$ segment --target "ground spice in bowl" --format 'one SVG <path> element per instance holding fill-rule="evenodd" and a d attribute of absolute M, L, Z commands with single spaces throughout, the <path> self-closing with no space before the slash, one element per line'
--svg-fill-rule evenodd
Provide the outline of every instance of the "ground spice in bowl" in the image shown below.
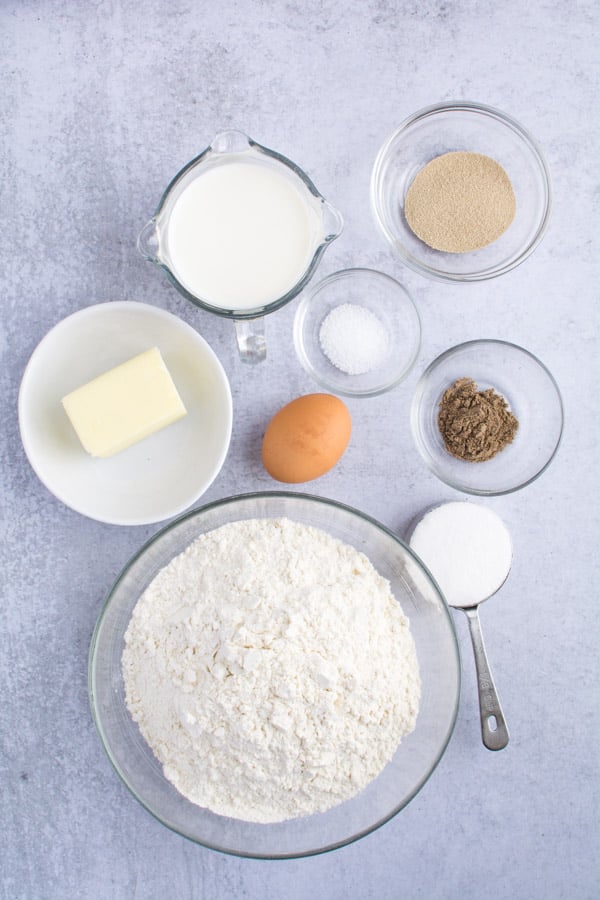
<path fill-rule="evenodd" d="M 507 401 L 492 388 L 479 391 L 475 382 L 471 378 L 466 377 L 456 380 L 444 393 L 439 406 L 438 425 L 446 450 L 456 458 L 472 462 L 483 462 L 491 459 L 513 441 L 518 428 L 518 420 L 509 409 Z"/>
<path fill-rule="evenodd" d="M 460 151 L 441 154 L 425 165 L 415 177 L 407 192 L 404 208 L 407 223 L 415 235 L 433 249 L 451 253 L 462 253 L 478 250 L 497 240 L 509 227 L 515 216 L 516 202 L 511 182 L 504 168 L 492 158 L 479 153 Z"/>

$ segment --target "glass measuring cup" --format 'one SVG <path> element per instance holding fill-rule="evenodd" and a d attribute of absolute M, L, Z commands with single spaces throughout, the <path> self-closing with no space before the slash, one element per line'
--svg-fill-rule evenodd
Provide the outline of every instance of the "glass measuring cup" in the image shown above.
<path fill-rule="evenodd" d="M 286 157 L 257 143 L 241 131 L 232 130 L 219 133 L 205 150 L 187 164 L 173 179 L 165 191 L 154 215 L 138 235 L 137 246 L 142 256 L 162 269 L 176 289 L 192 303 L 211 312 L 231 319 L 234 323 L 240 356 L 243 362 L 258 363 L 266 357 L 264 316 L 278 309 L 294 298 L 310 280 L 326 248 L 341 233 L 343 222 L 340 212 L 325 200 L 305 173 Z M 176 204 L 181 195 L 194 181 L 210 171 L 233 162 L 245 162 L 283 176 L 301 199 L 315 227 L 308 248 L 308 261 L 301 275 L 280 294 L 250 308 L 241 295 L 238 302 L 221 303 L 186 286 L 178 276 L 169 246 L 169 224 Z M 233 258 L 227 264 L 235 268 L 237 259 Z"/>

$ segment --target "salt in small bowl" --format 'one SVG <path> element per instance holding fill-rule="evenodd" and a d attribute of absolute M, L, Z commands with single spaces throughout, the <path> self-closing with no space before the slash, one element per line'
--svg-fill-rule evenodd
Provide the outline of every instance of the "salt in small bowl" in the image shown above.
<path fill-rule="evenodd" d="M 348 397 L 367 397 L 379 395 L 395 387 L 408 375 L 416 360 L 420 348 L 421 328 L 418 312 L 408 291 L 397 281 L 384 273 L 366 268 L 352 268 L 333 273 L 305 292 L 296 312 L 294 323 L 294 342 L 297 355 L 303 367 L 321 387 L 332 393 Z M 321 339 L 323 325 L 330 313 L 346 303 L 359 308 L 345 318 L 345 329 L 340 328 L 335 342 L 338 349 L 347 351 L 345 358 L 369 362 L 364 337 L 359 330 L 354 334 L 347 331 L 351 320 L 381 325 L 387 339 L 381 354 L 374 352 L 372 368 L 353 375 L 351 363 L 341 368 L 333 363 L 334 353 L 326 354 Z M 377 341 L 372 348 L 378 351 Z"/>

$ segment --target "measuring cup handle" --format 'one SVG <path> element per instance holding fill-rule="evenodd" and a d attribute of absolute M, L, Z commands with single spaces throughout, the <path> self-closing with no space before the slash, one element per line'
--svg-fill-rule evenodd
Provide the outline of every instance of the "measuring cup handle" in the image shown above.
<path fill-rule="evenodd" d="M 464 609 L 469 621 L 470 633 L 474 652 L 477 675 L 482 739 L 485 746 L 491 750 L 500 750 L 507 746 L 509 739 L 509 735 L 499 698 L 496 690 L 487 658 L 477 608 Z"/>
<path fill-rule="evenodd" d="M 266 346 L 264 318 L 261 316 L 248 319 L 235 319 L 234 323 L 239 354 L 242 362 L 249 364 L 255 364 L 263 361 L 266 357 Z"/>

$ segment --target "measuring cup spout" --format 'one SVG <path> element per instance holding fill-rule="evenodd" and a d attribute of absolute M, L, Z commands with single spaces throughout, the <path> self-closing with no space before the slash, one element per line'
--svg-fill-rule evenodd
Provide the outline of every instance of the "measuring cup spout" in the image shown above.
<path fill-rule="evenodd" d="M 156 223 L 156 219 L 152 218 L 142 229 L 137 238 L 137 248 L 141 255 L 147 260 L 153 262 L 158 262 L 158 256 L 159 244 L 158 233 Z"/>
<path fill-rule="evenodd" d="M 242 152 L 248 149 L 251 145 L 250 137 L 241 131 L 232 129 L 217 133 L 211 143 L 210 148 L 213 152 L 222 153 L 229 153 Z"/>

